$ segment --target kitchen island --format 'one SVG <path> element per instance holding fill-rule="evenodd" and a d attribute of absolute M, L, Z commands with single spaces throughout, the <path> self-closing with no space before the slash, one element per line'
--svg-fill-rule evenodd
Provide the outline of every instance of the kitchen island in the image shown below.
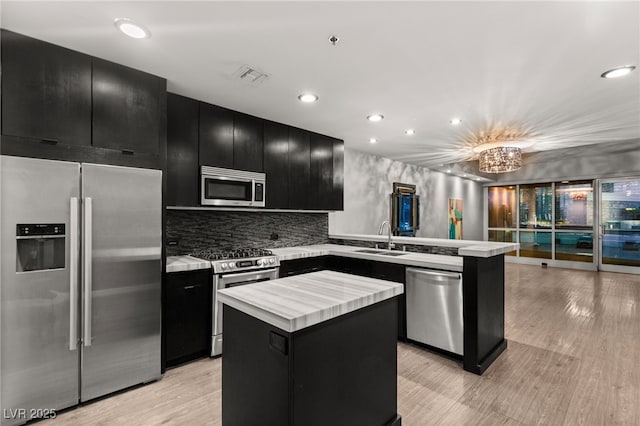
<path fill-rule="evenodd" d="M 318 259 L 316 268 L 335 270 L 369 276 L 380 277 L 405 284 L 404 267 L 415 267 L 462 273 L 463 348 L 462 363 L 465 370 L 481 375 L 507 347 L 507 341 L 504 337 L 504 254 L 518 248 L 518 244 L 460 240 L 446 240 L 430 238 L 393 237 L 394 243 L 415 246 L 430 246 L 454 248 L 458 255 L 446 255 L 417 252 L 390 252 L 386 250 L 372 250 L 364 246 L 329 244 L 272 249 L 273 253 L 279 256 L 282 276 L 288 266 L 282 262 Z M 334 240 L 344 239 L 354 244 L 379 243 L 386 241 L 387 236 L 349 234 L 345 235 L 329 235 Z M 407 340 L 406 329 L 402 324 L 405 319 L 405 295 L 399 297 L 400 325 L 398 335 L 399 340 Z M 428 347 L 436 350 L 440 348 Z"/>
<path fill-rule="evenodd" d="M 230 425 L 401 425 L 401 420 L 397 413 L 397 361 L 396 357 L 397 297 L 403 293 L 402 284 L 331 271 L 322 271 L 220 290 L 219 297 L 224 306 L 223 377 L 223 425 Z"/>

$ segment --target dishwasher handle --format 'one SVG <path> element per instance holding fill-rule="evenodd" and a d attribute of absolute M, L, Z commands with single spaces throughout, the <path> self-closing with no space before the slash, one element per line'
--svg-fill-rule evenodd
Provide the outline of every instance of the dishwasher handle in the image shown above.
<path fill-rule="evenodd" d="M 413 275 L 423 275 L 439 281 L 444 281 L 455 280 L 457 281 L 461 279 L 461 274 L 459 273 L 444 272 L 433 270 L 414 268 L 406 268 L 406 276 Z"/>

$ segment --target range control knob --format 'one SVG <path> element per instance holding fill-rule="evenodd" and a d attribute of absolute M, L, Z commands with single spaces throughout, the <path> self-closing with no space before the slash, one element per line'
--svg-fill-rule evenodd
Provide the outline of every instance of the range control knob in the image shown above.
<path fill-rule="evenodd" d="M 263 259 L 258 259 L 256 262 L 257 266 L 263 266 L 265 264 Z"/>
<path fill-rule="evenodd" d="M 274 258 L 270 258 L 269 261 L 269 263 L 273 264 L 275 263 L 275 259 Z"/>
<path fill-rule="evenodd" d="M 221 268 L 224 270 L 225 270 L 229 267 L 228 266 L 226 262 L 221 264 Z"/>
<path fill-rule="evenodd" d="M 235 262 L 230 262 L 229 264 L 229 268 L 235 268 L 236 264 Z"/>

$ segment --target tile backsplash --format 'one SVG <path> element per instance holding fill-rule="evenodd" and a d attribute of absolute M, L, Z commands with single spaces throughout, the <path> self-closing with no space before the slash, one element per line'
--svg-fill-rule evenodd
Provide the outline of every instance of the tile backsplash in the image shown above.
<path fill-rule="evenodd" d="M 186 210 L 166 210 L 167 232 L 167 255 L 179 255 L 202 249 L 215 248 L 222 249 L 247 247 L 264 248 L 273 248 L 328 243 L 328 213 L 261 212 Z M 177 241 L 177 245 L 169 244 L 173 241 Z"/>

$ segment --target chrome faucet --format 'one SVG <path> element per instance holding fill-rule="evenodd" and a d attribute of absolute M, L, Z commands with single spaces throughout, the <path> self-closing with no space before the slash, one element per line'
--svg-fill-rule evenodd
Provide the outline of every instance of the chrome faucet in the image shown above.
<path fill-rule="evenodd" d="M 385 224 L 387 225 L 388 233 L 388 250 L 392 250 L 395 246 L 395 245 L 392 241 L 392 233 L 391 226 L 389 222 L 385 220 L 386 221 L 383 221 L 379 229 L 379 235 L 382 235 L 384 228 Z"/>

